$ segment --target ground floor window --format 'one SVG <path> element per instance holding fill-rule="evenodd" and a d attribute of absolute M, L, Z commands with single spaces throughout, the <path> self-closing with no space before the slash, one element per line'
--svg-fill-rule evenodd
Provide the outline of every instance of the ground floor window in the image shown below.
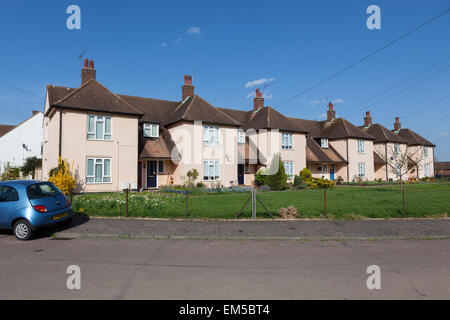
<path fill-rule="evenodd" d="M 165 162 L 163 161 L 158 161 L 158 173 L 164 173 L 165 171 Z"/>
<path fill-rule="evenodd" d="M 287 161 L 285 162 L 283 162 L 285 171 L 289 179 L 291 179 L 293 176 L 293 162 Z"/>
<path fill-rule="evenodd" d="M 361 177 L 365 177 L 365 163 L 358 163 L 358 176 Z"/>
<path fill-rule="evenodd" d="M 86 183 L 107 183 L 111 182 L 111 159 L 107 158 L 87 158 L 86 177 Z"/>
<path fill-rule="evenodd" d="M 244 172 L 247 174 L 251 173 L 250 172 L 250 165 L 249 163 L 245 163 L 244 168 Z"/>
<path fill-rule="evenodd" d="M 204 162 L 204 178 L 202 178 L 206 181 L 216 181 L 220 179 L 220 165 L 218 160 L 207 160 L 205 161 Z"/>
<path fill-rule="evenodd" d="M 425 176 L 428 177 L 429 175 L 429 165 L 427 164 L 424 165 Z"/>

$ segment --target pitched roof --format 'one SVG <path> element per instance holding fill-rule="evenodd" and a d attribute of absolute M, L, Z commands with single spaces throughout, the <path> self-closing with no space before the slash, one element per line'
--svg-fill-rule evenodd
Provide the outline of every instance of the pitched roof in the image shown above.
<path fill-rule="evenodd" d="M 391 131 L 382 125 L 380 124 L 374 124 L 367 127 L 361 126 L 360 128 L 371 135 L 376 139 L 374 143 L 386 142 L 401 143 L 408 143 L 408 140 L 405 139 Z"/>
<path fill-rule="evenodd" d="M 306 162 L 318 162 L 322 163 L 326 162 L 335 163 L 345 163 L 347 162 L 330 144 L 328 148 L 323 148 L 312 138 L 308 136 L 306 140 Z"/>
<path fill-rule="evenodd" d="M 374 161 L 375 164 L 386 164 L 386 161 L 382 159 L 382 158 L 378 153 L 374 151 L 373 153 Z"/>
<path fill-rule="evenodd" d="M 181 121 L 201 121 L 206 123 L 227 125 L 234 126 L 240 126 L 239 122 L 235 120 L 220 109 L 215 107 L 197 95 L 192 96 L 194 97 L 189 97 L 186 101 L 180 102 L 168 119 L 164 125 L 169 125 Z"/>
<path fill-rule="evenodd" d="M 91 80 L 74 90 L 65 90 L 69 93 L 58 100 L 54 101 L 55 97 L 60 95 L 62 90 L 59 88 L 54 91 L 52 87 L 48 87 L 52 92 L 48 95 L 51 96 L 52 102 L 49 109 L 53 107 L 60 107 L 64 108 L 88 111 L 93 111 L 124 114 L 130 115 L 143 116 L 142 112 L 136 109 L 117 95 L 108 90 L 108 89 L 95 80 Z"/>
<path fill-rule="evenodd" d="M 250 119 L 247 123 L 242 126 L 243 129 L 253 129 L 257 130 L 262 129 L 278 129 L 288 131 L 305 133 L 309 132 L 301 126 L 295 123 L 277 111 L 270 107 L 264 107 L 259 109 L 251 114 Z"/>
<path fill-rule="evenodd" d="M 16 127 L 15 125 L 0 125 L 0 137 L 6 134 Z"/>
<path fill-rule="evenodd" d="M 428 146 L 435 147 L 435 145 L 429 141 L 412 130 L 407 128 L 405 128 L 399 130 L 398 135 L 407 140 L 409 144 L 409 145 L 413 145 Z"/>
<path fill-rule="evenodd" d="M 173 101 L 164 100 L 148 98 L 139 97 L 126 95 L 120 95 L 118 96 L 134 107 L 142 113 L 143 113 L 142 122 L 151 122 L 161 124 L 165 123 L 179 104 L 179 102 Z"/>
<path fill-rule="evenodd" d="M 325 137 L 329 139 L 351 138 L 355 138 L 371 140 L 376 140 L 373 136 L 364 131 L 343 118 L 339 118 L 330 122 L 324 121 L 322 123 L 322 131 Z"/>

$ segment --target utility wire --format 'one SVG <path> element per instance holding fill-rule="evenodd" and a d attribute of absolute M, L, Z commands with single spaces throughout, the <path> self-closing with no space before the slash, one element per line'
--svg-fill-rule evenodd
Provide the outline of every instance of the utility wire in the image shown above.
<path fill-rule="evenodd" d="M 0 84 L 1 83 L 9 87 L 17 90 L 22 92 L 26 94 L 37 98 L 42 99 L 43 97 L 38 96 L 24 89 L 22 89 L 13 85 L 10 84 L 4 81 L 0 80 Z"/>
<path fill-rule="evenodd" d="M 450 12 L 450 8 L 445 9 L 445 10 L 416 27 L 410 30 L 399 37 L 391 41 L 360 59 L 341 70 L 335 73 L 320 81 L 314 85 L 302 91 L 288 99 L 273 108 L 276 109 L 285 104 L 310 91 L 328 81 L 334 78 L 357 65 L 366 60 L 385 49 L 389 47 L 418 30 L 422 28 L 428 24 L 436 20 L 446 14 Z"/>
<path fill-rule="evenodd" d="M 427 106 L 416 111 L 404 117 L 401 118 L 405 119 L 410 118 L 410 117 L 419 113 L 447 99 L 450 98 L 450 95 L 448 95 L 440 99 L 439 100 L 432 103 Z M 447 119 L 448 121 L 448 118 Z"/>
<path fill-rule="evenodd" d="M 443 59 L 424 69 L 396 83 L 388 88 L 384 89 L 368 98 L 365 99 L 341 111 L 340 114 L 343 114 L 357 106 L 379 96 L 386 92 L 387 92 L 404 83 L 410 80 L 427 71 L 432 69 L 436 66 L 449 59 L 450 55 Z"/>

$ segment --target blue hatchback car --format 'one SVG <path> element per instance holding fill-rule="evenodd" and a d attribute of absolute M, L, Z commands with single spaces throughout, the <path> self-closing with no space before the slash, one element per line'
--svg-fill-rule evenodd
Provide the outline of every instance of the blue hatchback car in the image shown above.
<path fill-rule="evenodd" d="M 66 225 L 70 224 L 73 214 L 71 203 L 61 191 L 52 182 L 46 182 L 30 180 L 20 180 L 16 181 L 10 181 L 0 182 L 0 229 L 11 229 L 18 240 L 29 240 L 32 236 L 34 231 L 40 227 L 53 225 L 57 224 Z"/>

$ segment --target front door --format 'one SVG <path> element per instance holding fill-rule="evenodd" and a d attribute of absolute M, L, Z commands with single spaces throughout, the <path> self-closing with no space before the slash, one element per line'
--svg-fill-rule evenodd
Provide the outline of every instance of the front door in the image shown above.
<path fill-rule="evenodd" d="M 245 165 L 243 164 L 238 164 L 238 183 L 239 185 L 243 185 L 244 183 L 244 173 Z"/>
<path fill-rule="evenodd" d="M 331 164 L 330 167 L 330 180 L 335 180 L 335 168 L 334 164 Z"/>
<path fill-rule="evenodd" d="M 157 186 L 157 161 L 147 161 L 147 188 L 156 188 Z"/>

